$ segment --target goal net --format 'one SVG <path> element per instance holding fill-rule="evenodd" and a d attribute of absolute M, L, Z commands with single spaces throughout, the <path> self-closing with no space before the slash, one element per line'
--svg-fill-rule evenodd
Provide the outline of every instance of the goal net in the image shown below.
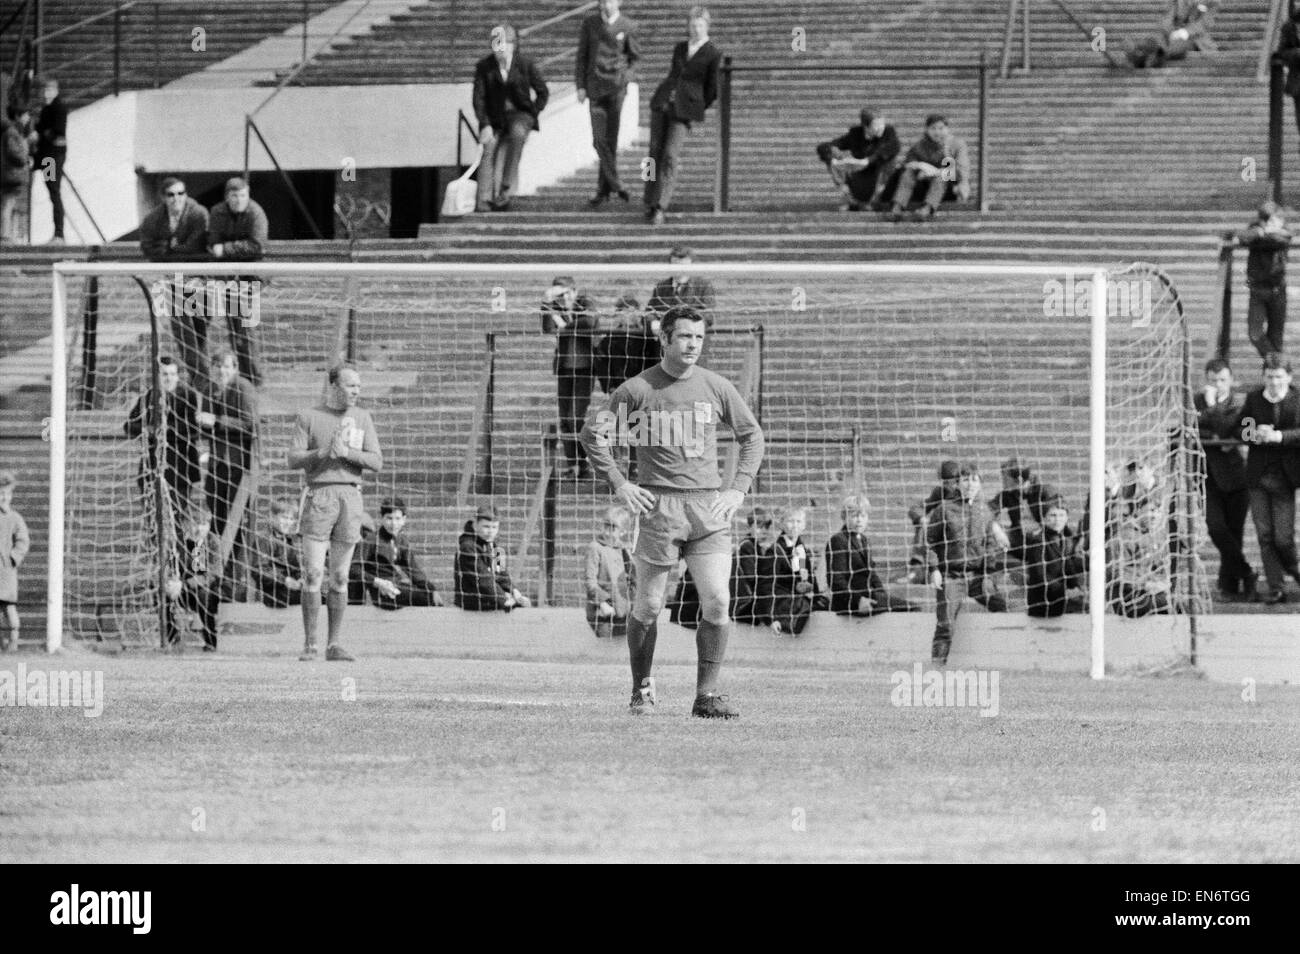
<path fill-rule="evenodd" d="M 860 608 L 858 592 L 828 566 L 827 545 L 843 525 L 842 502 L 851 495 L 870 502 L 865 538 L 886 598 L 932 608 L 935 555 L 925 538 L 945 461 L 980 469 L 979 507 L 996 516 L 1010 549 L 992 545 L 979 575 L 1009 613 L 1074 612 L 1189 615 L 1207 611 L 1197 439 L 1189 379 L 1188 327 L 1176 291 L 1155 267 L 1141 265 L 1109 269 L 887 265 L 254 265 L 240 278 L 209 264 L 177 272 L 159 265 L 61 264 L 56 272 L 56 466 L 51 490 L 63 508 L 53 527 L 51 636 L 159 645 L 169 636 L 197 641 L 205 606 L 249 602 L 276 609 L 298 600 L 295 534 L 304 476 L 287 466 L 297 413 L 328 398 L 327 369 L 344 359 L 356 367 L 383 448 L 383 469 L 364 478 L 363 495 L 374 528 L 355 561 L 351 597 L 361 602 L 455 600 L 458 542 L 481 504 L 500 514 L 499 550 L 515 587 L 532 601 L 581 609 L 589 600 L 586 559 L 613 499 L 570 441 L 579 414 L 595 416 L 622 379 L 654 363 L 660 346 L 651 322 L 676 301 L 707 310 L 712 320 L 701 363 L 730 379 L 761 421 L 768 449 L 753 490 L 736 519 L 735 540 L 744 539 L 754 507 L 805 524 L 802 535 L 812 608 Z M 1090 475 L 1105 474 L 1106 584 L 1090 591 Z M 406 520 L 396 547 L 379 509 L 394 500 Z M 736 443 L 718 426 L 722 471 L 736 467 Z M 1103 286 L 1105 320 L 1094 319 L 1093 292 Z M 1187 651 L 1171 636 L 1170 656 Z"/>

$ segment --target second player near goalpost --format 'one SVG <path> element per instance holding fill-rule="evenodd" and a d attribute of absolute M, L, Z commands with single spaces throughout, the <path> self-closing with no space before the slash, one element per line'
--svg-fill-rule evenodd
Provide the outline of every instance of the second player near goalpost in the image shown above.
<path fill-rule="evenodd" d="M 734 718 L 740 714 L 716 690 L 730 630 L 729 585 L 732 557 L 731 522 L 758 471 L 764 455 L 764 435 L 755 417 L 730 380 L 698 365 L 708 328 L 705 317 L 687 306 L 677 306 L 663 315 L 660 333 L 662 361 L 616 388 L 607 408 L 588 420 L 580 436 L 594 470 L 609 482 L 617 498 L 640 519 L 634 551 L 637 589 L 626 630 L 633 684 L 630 711 L 640 714 L 658 702 L 651 668 L 669 571 L 684 557 L 700 596 L 701 621 L 697 630 L 697 687 L 691 714 L 704 718 Z M 720 420 L 732 429 L 740 451 L 730 486 L 723 488 L 718 464 L 716 432 Z M 625 445 L 635 454 L 639 483 L 633 483 L 619 470 L 610 447 Z"/>

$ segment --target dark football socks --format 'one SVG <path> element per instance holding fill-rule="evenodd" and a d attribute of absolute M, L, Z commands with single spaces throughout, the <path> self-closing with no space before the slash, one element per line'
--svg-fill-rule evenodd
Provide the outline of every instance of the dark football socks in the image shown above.
<path fill-rule="evenodd" d="M 641 681 L 650 675 L 657 638 L 657 620 L 649 623 L 643 622 L 630 614 L 627 626 L 627 642 L 634 689 L 640 688 Z"/>
<path fill-rule="evenodd" d="M 327 645 L 332 646 L 337 643 L 341 632 L 343 615 L 347 600 L 346 591 L 329 590 L 326 595 L 327 619 Z"/>
<path fill-rule="evenodd" d="M 318 622 L 320 609 L 320 592 L 303 590 L 301 604 L 304 633 L 304 646 L 314 648 L 317 643 Z"/>
<path fill-rule="evenodd" d="M 728 640 L 731 623 L 717 624 L 702 620 L 699 624 L 696 634 L 697 652 L 697 697 L 715 692 Z"/>

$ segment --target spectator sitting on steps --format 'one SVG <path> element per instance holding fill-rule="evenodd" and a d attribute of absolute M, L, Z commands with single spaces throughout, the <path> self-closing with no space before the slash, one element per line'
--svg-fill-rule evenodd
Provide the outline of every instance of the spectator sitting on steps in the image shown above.
<path fill-rule="evenodd" d="M 1219 6 L 1219 0 L 1171 0 L 1170 6 L 1162 22 L 1159 33 L 1146 36 L 1132 44 L 1127 51 L 1128 60 L 1135 68 L 1162 67 L 1168 62 L 1184 59 L 1190 51 L 1214 52 L 1219 48 L 1209 33 Z"/>
<path fill-rule="evenodd" d="M 968 152 L 964 141 L 950 132 L 946 118 L 939 114 L 931 114 L 925 118 L 925 132 L 906 154 L 900 169 L 895 172 L 884 192 L 890 195 L 891 207 L 886 217 L 891 221 L 901 221 L 907 208 L 916 203 L 920 203 L 912 214 L 912 221 L 927 221 L 933 218 L 942 202 L 958 200 L 964 202 L 970 199 L 970 176 Z"/>
<path fill-rule="evenodd" d="M 860 124 L 852 127 L 839 138 L 818 144 L 816 149 L 819 160 L 826 164 L 833 181 L 845 198 L 840 211 L 857 211 L 875 202 L 888 180 L 901 147 L 894 127 L 865 107 L 860 114 Z"/>

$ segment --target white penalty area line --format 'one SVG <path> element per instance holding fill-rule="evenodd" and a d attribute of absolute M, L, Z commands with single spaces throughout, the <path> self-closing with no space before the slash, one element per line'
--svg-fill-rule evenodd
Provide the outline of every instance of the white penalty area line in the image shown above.
<path fill-rule="evenodd" d="M 576 702 L 556 701 L 533 699 L 514 699 L 490 696 L 472 695 L 436 695 L 429 697 L 425 697 L 425 701 L 458 704 L 491 705 L 502 706 L 552 708 L 571 708 L 577 706 Z"/>

